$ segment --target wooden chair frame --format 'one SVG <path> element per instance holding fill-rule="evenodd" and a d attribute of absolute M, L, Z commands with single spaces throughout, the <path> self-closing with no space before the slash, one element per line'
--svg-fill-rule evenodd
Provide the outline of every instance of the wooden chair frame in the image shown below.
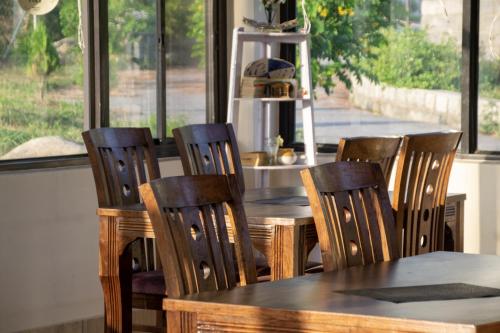
<path fill-rule="evenodd" d="M 383 173 L 387 184 L 389 183 L 394 163 L 399 151 L 402 139 L 401 137 L 352 137 L 350 138 L 342 138 L 339 143 L 336 155 L 336 161 L 353 161 L 376 162 L 380 164 Z"/>
<path fill-rule="evenodd" d="M 86 146 L 96 186 L 99 208 L 127 206 L 140 204 L 141 200 L 138 187 L 150 180 L 160 178 L 159 166 L 152 137 L 149 128 L 99 128 L 83 132 L 82 136 Z M 129 245 L 129 250 L 122 260 L 126 261 L 139 256 L 142 269 L 147 271 L 159 268 L 159 261 L 155 259 L 154 241 L 139 237 L 139 243 L 133 243 Z M 133 293 L 131 307 L 136 308 L 162 311 L 162 305 L 163 295 L 156 295 Z M 158 332 L 157 327 L 162 327 L 164 315 L 157 317 L 157 326 L 153 327 L 145 325 L 134 325 L 134 328 L 143 331 Z M 101 283 L 108 283 L 107 277 L 101 277 Z M 113 309 L 116 304 L 106 304 L 106 308 Z M 109 303 L 107 296 L 104 301 Z"/>
<path fill-rule="evenodd" d="M 212 174 L 221 175 L 235 174 L 237 178 L 241 193 L 244 193 L 245 187 L 240 156 L 236 139 L 232 124 L 226 124 L 219 123 L 215 124 L 208 124 L 190 125 L 183 127 L 174 129 L 173 133 L 180 155 L 185 175 L 208 175 Z"/>
<path fill-rule="evenodd" d="M 378 163 L 344 161 L 325 164 L 300 171 L 310 203 L 318 235 L 323 262 L 325 272 L 352 266 L 363 265 L 383 261 L 393 260 L 399 257 L 398 247 L 391 206 L 384 177 Z"/>
<path fill-rule="evenodd" d="M 232 250 L 226 226 L 224 207 L 226 207 L 232 229 L 241 285 L 257 282 L 257 277 L 251 242 L 240 192 L 235 176 L 199 175 L 172 177 L 155 180 L 141 186 L 140 190 L 149 214 L 156 235 L 160 258 L 163 264 L 165 280 L 169 297 L 176 297 L 211 290 L 222 290 L 235 287 L 237 282 Z"/>
<path fill-rule="evenodd" d="M 444 222 L 445 204 L 450 173 L 458 145 L 462 136 L 462 132 L 452 132 L 450 133 L 431 133 L 408 135 L 404 137 L 398 164 L 394 189 L 393 206 L 397 228 L 397 234 L 400 239 L 402 256 L 410 256 L 444 249 Z"/>

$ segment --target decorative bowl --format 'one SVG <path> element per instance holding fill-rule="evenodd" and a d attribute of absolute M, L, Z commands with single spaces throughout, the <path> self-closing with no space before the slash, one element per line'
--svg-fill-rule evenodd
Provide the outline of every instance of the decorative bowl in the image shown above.
<path fill-rule="evenodd" d="M 277 155 L 278 159 L 278 162 L 283 165 L 290 165 L 294 164 L 297 160 L 297 155 L 294 151 L 293 148 L 280 148 Z"/>

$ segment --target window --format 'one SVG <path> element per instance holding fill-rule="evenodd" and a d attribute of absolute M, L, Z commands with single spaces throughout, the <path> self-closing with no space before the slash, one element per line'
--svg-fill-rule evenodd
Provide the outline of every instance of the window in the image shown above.
<path fill-rule="evenodd" d="M 479 90 L 478 109 L 478 149 L 481 151 L 500 151 L 500 16 L 500 1 L 496 0 L 482 0 L 480 4 L 479 31 L 479 61 L 478 86 Z"/>
<path fill-rule="evenodd" d="M 500 23 L 498 16 L 500 5 L 499 0 L 480 0 L 480 19 L 472 17 L 479 6 L 475 0 L 394 0 L 367 2 L 363 1 L 309 0 L 304 2 L 313 26 L 311 32 L 314 82 L 316 86 L 315 112 L 316 136 L 320 149 L 334 146 L 343 136 L 392 135 L 447 130 L 463 130 L 462 152 L 468 153 L 500 151 L 498 90 L 500 63 L 495 51 L 499 53 L 500 38 L 498 34 Z M 301 113 L 298 107 L 293 116 L 280 114 L 280 129 L 289 145 L 300 145 L 302 128 Z M 300 21 L 302 15 L 299 1 L 289 1 L 289 6 L 294 6 Z M 479 45 L 479 56 L 474 51 L 475 44 Z M 474 68 L 479 62 L 479 71 L 476 77 Z M 471 31 L 462 37 L 462 31 Z M 479 99 L 476 93 L 479 85 Z"/>
<path fill-rule="evenodd" d="M 61 0 L 48 14 L 36 16 L 32 15 L 23 10 L 16 1 L 0 1 L 0 159 L 5 160 L 64 155 L 81 154 L 85 152 L 80 135 L 83 129 L 83 58 L 77 2 L 73 0 Z"/>
<path fill-rule="evenodd" d="M 45 15 L 35 17 L 24 12 L 15 1 L 3 1 L 0 5 L 0 126 L 0 160 L 0 170 L 85 163 L 81 132 L 89 128 L 113 126 L 124 127 L 150 127 L 162 155 L 177 154 L 170 134 L 173 128 L 187 124 L 220 121 L 225 121 L 226 82 L 216 78 L 226 76 L 226 8 L 224 3 L 205 0 L 108 0 L 60 0 L 56 8 Z M 46 47 L 34 54 L 34 44 Z M 33 157 L 56 156 L 52 158 L 33 159 Z M 46 59 L 45 63 L 36 63 L 37 59 Z"/>
<path fill-rule="evenodd" d="M 115 127 L 127 126 L 136 127 L 150 127 L 155 138 L 165 137 L 157 133 L 157 114 L 165 111 L 165 107 L 156 103 L 158 65 L 156 48 L 157 44 L 155 33 L 157 21 L 155 0 L 130 1 L 110 0 L 108 4 L 109 32 L 110 124 Z M 165 83 L 158 82 L 162 87 L 160 93 L 166 96 L 166 136 L 172 136 L 171 129 L 191 123 L 204 123 L 206 118 L 205 21 L 205 5 L 203 0 L 190 0 L 186 1 L 173 0 L 165 2 L 165 23 L 163 27 L 165 39 Z"/>

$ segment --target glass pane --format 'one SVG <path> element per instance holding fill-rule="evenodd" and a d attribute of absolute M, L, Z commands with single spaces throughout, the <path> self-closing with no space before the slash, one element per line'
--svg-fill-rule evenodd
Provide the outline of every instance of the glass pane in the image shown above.
<path fill-rule="evenodd" d="M 156 138 L 156 52 L 155 29 L 156 13 L 155 0 L 108 0 L 109 32 L 109 70 L 110 92 L 110 123 L 112 127 L 150 127 L 153 134 Z"/>
<path fill-rule="evenodd" d="M 315 112 L 316 138 L 318 143 L 336 143 L 343 137 L 368 135 L 373 136 L 399 135 L 412 133 L 459 129 L 461 116 L 460 69 L 462 18 L 462 0 L 404 0 L 370 1 L 312 0 L 307 2 L 307 10 L 312 23 L 312 54 L 314 82 L 316 86 Z M 301 110 L 297 108 L 297 136 L 300 140 L 302 130 Z"/>
<path fill-rule="evenodd" d="M 479 79 L 479 92 L 478 111 L 479 129 L 478 146 L 479 150 L 488 151 L 500 151 L 500 16 L 500 1 L 496 0 L 482 0 L 480 4 L 480 22 Z"/>
<path fill-rule="evenodd" d="M 86 153 L 80 136 L 83 129 L 83 58 L 79 40 L 79 22 L 77 2 L 73 0 L 60 0 L 58 5 L 45 15 L 34 16 L 26 12 L 19 6 L 17 1 L 0 1 L 0 159 L 16 159 Z"/>
<path fill-rule="evenodd" d="M 167 111 L 167 136 L 172 136 L 171 129 L 188 124 L 206 122 L 206 87 L 205 52 L 205 0 L 190 0 L 184 1 L 166 0 L 166 61 L 167 65 L 166 78 L 167 85 L 166 89 Z"/>

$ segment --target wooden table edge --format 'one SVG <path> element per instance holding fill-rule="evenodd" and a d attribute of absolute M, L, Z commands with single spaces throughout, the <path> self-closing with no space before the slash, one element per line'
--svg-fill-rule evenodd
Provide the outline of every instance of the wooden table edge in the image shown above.
<path fill-rule="evenodd" d="M 435 333 L 450 332 L 463 333 L 474 332 L 489 333 L 498 332 L 498 327 L 493 323 L 478 325 L 413 319 L 362 314 L 356 314 L 337 312 L 327 312 L 308 310 L 291 310 L 250 305 L 240 305 L 211 302 L 166 298 L 163 302 L 163 309 L 168 312 L 177 312 L 194 313 L 198 316 L 216 316 L 230 321 L 231 317 L 247 318 L 251 321 L 257 318 L 267 317 L 271 320 L 278 320 L 278 318 L 286 318 L 287 321 L 294 320 L 291 318 L 300 318 L 305 322 L 324 325 L 326 331 L 330 328 L 339 327 L 365 329 L 388 330 L 392 332 L 424 332 Z"/>

